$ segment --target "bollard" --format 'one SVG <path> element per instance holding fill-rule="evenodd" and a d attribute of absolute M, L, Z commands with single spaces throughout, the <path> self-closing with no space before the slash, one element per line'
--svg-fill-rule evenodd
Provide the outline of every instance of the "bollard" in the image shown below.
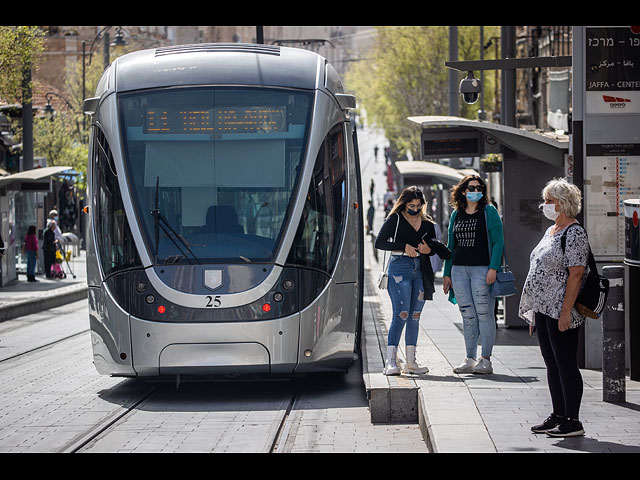
<path fill-rule="evenodd" d="M 625 402 L 626 395 L 625 372 L 625 344 L 624 291 L 624 266 L 603 266 L 602 275 L 610 281 L 610 286 L 607 304 L 603 312 L 602 322 L 603 336 L 603 360 L 602 364 L 603 386 L 603 401 L 612 403 Z"/>

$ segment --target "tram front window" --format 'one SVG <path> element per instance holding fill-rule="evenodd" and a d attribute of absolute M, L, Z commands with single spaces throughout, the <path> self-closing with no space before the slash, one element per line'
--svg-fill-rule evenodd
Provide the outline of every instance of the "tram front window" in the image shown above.
<path fill-rule="evenodd" d="M 120 99 L 126 162 L 135 208 L 155 264 L 207 262 L 267 262 L 272 260 L 276 252 L 301 166 L 311 109 L 311 93 L 261 88 L 221 88 L 170 89 L 122 95 Z"/>

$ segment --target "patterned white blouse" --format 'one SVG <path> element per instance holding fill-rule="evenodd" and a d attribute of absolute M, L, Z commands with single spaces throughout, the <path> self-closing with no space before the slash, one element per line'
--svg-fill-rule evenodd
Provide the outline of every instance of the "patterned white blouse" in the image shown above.
<path fill-rule="evenodd" d="M 552 235 L 550 226 L 541 240 L 531 253 L 530 258 L 530 268 L 523 289 L 519 306 L 519 316 L 530 324 L 534 324 L 535 311 L 555 319 L 559 319 L 565 294 L 569 272 L 567 267 L 574 266 L 588 266 L 589 248 L 587 235 L 582 226 L 570 228 L 566 235 L 565 252 L 562 252 L 561 239 L 562 235 L 568 227 Z M 571 312 L 572 317 L 571 328 L 577 328 L 584 322 L 585 317 L 581 315 L 573 308 Z M 581 283 L 584 284 L 587 274 L 587 267 Z"/>

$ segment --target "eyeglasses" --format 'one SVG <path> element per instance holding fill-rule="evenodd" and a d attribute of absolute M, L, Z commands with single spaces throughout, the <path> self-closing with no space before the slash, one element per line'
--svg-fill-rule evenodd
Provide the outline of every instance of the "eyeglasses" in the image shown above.
<path fill-rule="evenodd" d="M 481 185 L 468 185 L 468 188 L 467 186 L 468 191 L 473 192 L 477 191 L 480 192 L 484 190 L 484 187 Z"/>

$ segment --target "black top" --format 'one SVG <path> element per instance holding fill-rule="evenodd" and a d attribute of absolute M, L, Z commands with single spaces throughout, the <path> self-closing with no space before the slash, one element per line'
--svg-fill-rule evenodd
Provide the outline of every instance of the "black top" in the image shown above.
<path fill-rule="evenodd" d="M 433 223 L 423 219 L 420 227 L 417 232 L 401 213 L 389 215 L 381 227 L 375 242 L 375 248 L 381 250 L 399 251 L 404 252 L 406 243 L 417 248 L 423 239 L 427 242 L 436 237 L 435 230 Z M 395 236 L 395 241 L 393 241 L 394 235 L 396 231 L 397 224 L 397 233 Z M 434 255 L 433 251 L 428 255 Z"/>
<path fill-rule="evenodd" d="M 43 245 L 42 247 L 44 251 L 51 252 L 56 252 L 55 241 L 55 234 L 53 230 L 47 228 L 43 235 Z"/>
<path fill-rule="evenodd" d="M 485 220 L 484 211 L 480 210 L 472 214 L 468 214 L 463 210 L 459 210 L 456 216 L 454 226 L 454 231 L 455 245 L 452 251 L 452 265 L 482 266 L 490 264 L 487 228 Z"/>

